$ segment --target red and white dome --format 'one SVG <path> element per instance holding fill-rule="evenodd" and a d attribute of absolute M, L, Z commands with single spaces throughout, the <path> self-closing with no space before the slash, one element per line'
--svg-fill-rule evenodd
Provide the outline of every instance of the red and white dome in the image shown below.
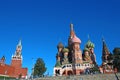
<path fill-rule="evenodd" d="M 81 43 L 81 41 L 75 34 L 74 37 L 72 39 L 72 43 Z"/>

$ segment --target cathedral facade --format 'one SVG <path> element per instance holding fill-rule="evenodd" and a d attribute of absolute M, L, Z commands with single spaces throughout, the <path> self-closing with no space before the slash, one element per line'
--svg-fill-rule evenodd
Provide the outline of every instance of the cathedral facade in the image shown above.
<path fill-rule="evenodd" d="M 56 55 L 56 62 L 53 72 L 54 76 L 58 76 L 59 74 L 59 76 L 68 75 L 79 75 L 85 72 L 85 70 L 92 68 L 96 65 L 96 59 L 94 51 L 94 45 L 90 40 L 90 38 L 88 41 L 85 46 L 85 47 L 83 51 L 80 49 L 81 41 L 77 36 L 74 31 L 73 24 L 70 24 L 70 35 L 68 39 L 68 45 L 67 47 L 63 47 L 65 46 L 60 42 L 57 46 L 58 51 Z"/>
<path fill-rule="evenodd" d="M 23 60 L 22 56 L 22 52 L 21 54 L 22 50 L 22 47 L 21 40 L 20 40 L 16 48 L 15 54 L 11 56 L 13 57 L 12 58 L 11 65 L 5 64 L 5 57 L 3 56 L 0 60 L 0 76 L 4 76 L 18 78 L 23 78 L 23 79 L 27 78 L 27 74 L 28 70 L 27 68 L 22 68 L 22 58 Z"/>

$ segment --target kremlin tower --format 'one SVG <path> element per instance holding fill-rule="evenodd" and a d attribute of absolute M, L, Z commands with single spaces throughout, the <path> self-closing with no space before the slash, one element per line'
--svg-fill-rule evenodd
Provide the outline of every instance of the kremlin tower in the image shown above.
<path fill-rule="evenodd" d="M 11 77 L 17 78 L 21 78 L 26 79 L 27 77 L 27 73 L 28 69 L 26 68 L 22 68 L 22 58 L 23 60 L 22 55 L 22 47 L 21 40 L 20 40 L 16 48 L 16 50 L 14 54 L 13 56 L 12 54 L 12 58 L 11 65 L 9 65 L 5 64 L 5 57 L 3 56 L 0 61 L 0 75 Z"/>
<path fill-rule="evenodd" d="M 11 65 L 12 66 L 19 68 L 22 66 L 22 54 L 21 56 L 22 49 L 21 40 L 20 40 L 16 48 L 15 54 L 12 56 L 12 60 Z"/>
<path fill-rule="evenodd" d="M 25 78 L 27 74 L 27 68 L 22 68 L 22 48 L 21 39 L 16 47 L 16 50 L 14 56 L 13 54 L 12 59 L 11 66 L 13 66 L 15 68 L 14 73 L 15 74 L 14 77 L 16 77 L 23 76 L 21 77 Z"/>

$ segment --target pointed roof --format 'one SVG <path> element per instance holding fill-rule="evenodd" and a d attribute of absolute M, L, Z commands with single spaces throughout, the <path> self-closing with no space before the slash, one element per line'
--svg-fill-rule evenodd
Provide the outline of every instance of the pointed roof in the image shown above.
<path fill-rule="evenodd" d="M 109 55 L 110 53 L 106 44 L 104 39 L 102 39 L 103 44 L 102 55 Z"/>
<path fill-rule="evenodd" d="M 22 48 L 22 40 L 20 39 L 17 45 L 16 49 L 19 48 L 23 49 Z"/>
<path fill-rule="evenodd" d="M 20 38 L 18 45 L 21 46 L 22 40 Z"/>

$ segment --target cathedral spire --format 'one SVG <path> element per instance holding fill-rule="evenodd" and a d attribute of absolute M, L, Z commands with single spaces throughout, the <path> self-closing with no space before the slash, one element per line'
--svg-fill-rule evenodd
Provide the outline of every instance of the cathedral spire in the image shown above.
<path fill-rule="evenodd" d="M 71 22 L 70 27 L 70 36 L 72 39 L 74 35 L 75 35 L 73 27 L 73 24 Z"/>
<path fill-rule="evenodd" d="M 110 53 L 106 44 L 104 39 L 102 39 L 103 45 L 103 54 L 109 54 Z"/>
<path fill-rule="evenodd" d="M 102 38 L 103 45 L 102 54 L 102 60 L 104 61 L 108 58 L 104 56 L 106 56 L 110 54 L 110 53 L 106 44 L 104 38 Z"/>

